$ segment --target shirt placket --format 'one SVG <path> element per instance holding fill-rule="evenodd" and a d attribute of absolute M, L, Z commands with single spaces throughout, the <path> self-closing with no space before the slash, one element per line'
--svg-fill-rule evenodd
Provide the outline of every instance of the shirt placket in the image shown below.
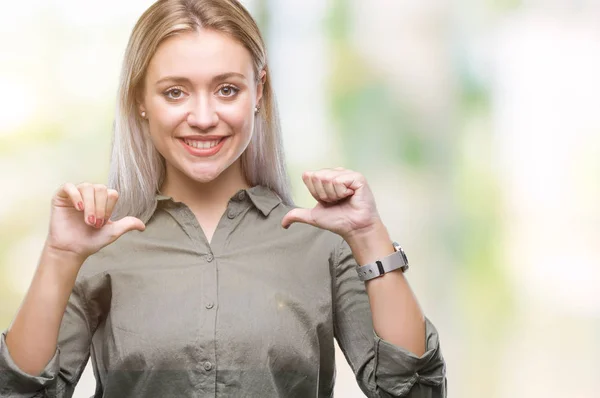
<path fill-rule="evenodd" d="M 218 271 L 219 257 L 229 234 L 241 220 L 241 214 L 248 205 L 246 201 L 248 195 L 243 191 L 239 191 L 230 201 L 216 228 L 210 245 L 191 209 L 184 205 L 180 206 L 177 211 L 182 226 L 193 241 L 195 245 L 199 250 L 199 260 L 201 268 L 200 286 L 201 292 L 199 336 L 196 344 L 198 361 L 196 367 L 196 372 L 199 376 L 195 383 L 197 392 L 202 392 L 203 396 L 207 395 L 216 396 L 216 368 L 219 361 L 216 357 L 217 321 L 217 312 L 219 307 L 218 286 Z"/>

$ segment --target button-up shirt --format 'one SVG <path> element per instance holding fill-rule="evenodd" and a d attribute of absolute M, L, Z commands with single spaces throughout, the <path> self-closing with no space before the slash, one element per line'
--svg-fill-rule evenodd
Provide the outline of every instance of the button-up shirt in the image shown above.
<path fill-rule="evenodd" d="M 29 375 L 20 370 L 11 359 L 2 333 L 0 343 L 0 397 L 70 397 L 90 356 L 97 382 L 95 397 L 332 397 L 335 378 L 335 337 L 354 373 L 359 386 L 368 397 L 446 397 L 445 365 L 440 349 L 438 335 L 432 323 L 426 317 L 426 352 L 420 357 L 379 337 L 374 330 L 365 282 L 359 281 L 355 260 L 347 243 L 337 234 L 302 223 L 295 223 L 286 230 L 281 225 L 282 218 L 290 209 L 272 189 L 259 185 L 237 192 L 229 201 L 209 243 L 190 207 L 165 196 L 156 195 L 156 207 L 143 232 L 131 231 L 87 259 L 80 269 L 61 323 L 56 353 L 40 375 Z"/>

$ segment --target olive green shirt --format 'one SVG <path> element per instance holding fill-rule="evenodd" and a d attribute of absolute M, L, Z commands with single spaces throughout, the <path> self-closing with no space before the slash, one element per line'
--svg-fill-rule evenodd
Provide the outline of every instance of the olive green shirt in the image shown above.
<path fill-rule="evenodd" d="M 434 398 L 446 396 L 445 365 L 434 326 L 426 319 L 426 353 L 419 357 L 382 339 L 375 333 L 365 283 L 360 281 L 355 268 L 357 264 L 347 243 L 337 234 L 302 223 L 293 223 L 288 230 L 281 227 L 282 217 L 294 207 L 285 205 L 273 190 L 259 185 L 236 193 L 230 200 L 209 244 L 192 211 L 183 203 L 158 194 L 155 209 L 144 231 L 132 231 L 88 258 L 81 268 L 62 320 L 56 353 L 38 377 L 25 374 L 12 361 L 2 333 L 0 343 L 0 397 L 71 397 L 90 355 L 97 384 L 95 397 L 329 397 L 333 395 L 335 376 L 335 337 L 353 371 L 359 386 L 368 397 L 389 397 Z"/>

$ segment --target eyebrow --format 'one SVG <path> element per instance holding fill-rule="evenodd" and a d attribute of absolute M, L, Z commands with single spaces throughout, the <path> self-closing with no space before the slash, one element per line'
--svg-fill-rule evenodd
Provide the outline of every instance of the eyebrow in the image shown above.
<path fill-rule="evenodd" d="M 218 81 L 225 80 L 232 77 L 238 77 L 244 80 L 247 80 L 245 76 L 242 74 L 234 72 L 228 72 L 215 76 L 211 79 L 211 83 Z M 166 81 L 173 81 L 179 83 L 190 83 L 189 79 L 185 77 L 175 76 L 166 76 L 156 81 L 156 85 L 162 83 Z"/>

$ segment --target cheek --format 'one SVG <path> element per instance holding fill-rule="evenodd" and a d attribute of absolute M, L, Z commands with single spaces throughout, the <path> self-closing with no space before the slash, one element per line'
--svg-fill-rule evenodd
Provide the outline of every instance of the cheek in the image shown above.
<path fill-rule="evenodd" d="M 230 106 L 221 109 L 220 114 L 221 119 L 227 124 L 238 134 L 247 134 L 251 133 L 253 125 L 253 113 L 248 104 L 238 104 Z"/>
<path fill-rule="evenodd" d="M 185 119 L 186 113 L 184 107 L 177 107 L 157 101 L 148 106 L 148 111 L 151 115 L 150 120 L 150 130 L 151 134 L 155 139 L 160 137 L 171 136 L 174 131 Z"/>

